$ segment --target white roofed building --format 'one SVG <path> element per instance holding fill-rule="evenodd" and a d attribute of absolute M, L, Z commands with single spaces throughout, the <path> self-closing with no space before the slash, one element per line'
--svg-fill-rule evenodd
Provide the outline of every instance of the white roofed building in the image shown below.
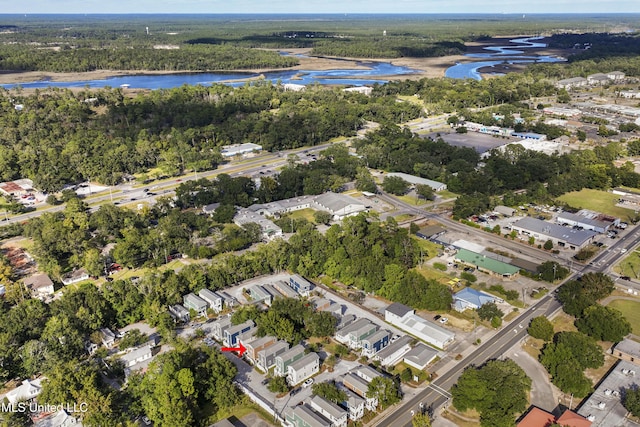
<path fill-rule="evenodd" d="M 387 176 L 397 177 L 401 178 L 409 183 L 413 185 L 426 185 L 432 188 L 435 192 L 446 190 L 447 188 L 446 184 L 437 181 L 431 180 L 408 174 L 404 173 L 395 172 L 387 173 Z"/>

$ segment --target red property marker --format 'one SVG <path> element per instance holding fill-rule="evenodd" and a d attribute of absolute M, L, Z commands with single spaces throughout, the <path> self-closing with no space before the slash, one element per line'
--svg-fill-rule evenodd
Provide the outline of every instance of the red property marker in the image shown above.
<path fill-rule="evenodd" d="M 229 351 L 233 352 L 237 351 L 238 353 L 238 357 L 242 357 L 242 355 L 246 352 L 246 348 L 241 344 L 240 342 L 238 347 L 223 347 L 222 346 L 221 351 Z"/>

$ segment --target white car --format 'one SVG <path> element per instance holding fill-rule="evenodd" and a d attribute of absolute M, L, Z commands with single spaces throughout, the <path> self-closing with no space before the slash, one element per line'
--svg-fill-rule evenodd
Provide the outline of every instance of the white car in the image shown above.
<path fill-rule="evenodd" d="M 626 253 L 627 251 L 627 249 L 623 249 L 625 248 L 621 249 L 621 253 Z"/>
<path fill-rule="evenodd" d="M 306 388 L 310 386 L 314 383 L 314 379 L 312 378 L 308 378 L 310 379 L 305 380 L 302 385 L 303 388 Z"/>
<path fill-rule="evenodd" d="M 444 323 L 448 322 L 448 318 L 446 317 L 441 317 L 439 320 L 439 322 L 444 324 Z"/>

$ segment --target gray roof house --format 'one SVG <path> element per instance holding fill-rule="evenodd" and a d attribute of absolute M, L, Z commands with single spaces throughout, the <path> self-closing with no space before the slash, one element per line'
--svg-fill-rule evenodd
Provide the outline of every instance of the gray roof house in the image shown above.
<path fill-rule="evenodd" d="M 266 371 L 276 364 L 275 360 L 277 356 L 283 353 L 289 349 L 289 344 L 285 341 L 279 341 L 274 344 L 258 352 L 258 358 L 257 363 L 259 367 Z"/>
<path fill-rule="evenodd" d="M 342 382 L 343 386 L 365 400 L 365 406 L 367 410 L 375 411 L 377 407 L 378 403 L 378 399 L 375 397 L 367 397 L 368 387 L 369 383 L 357 375 L 353 373 L 348 373 L 342 377 Z"/>
<path fill-rule="evenodd" d="M 221 341 L 224 337 L 224 332 L 232 326 L 230 316 L 226 316 L 220 318 L 212 324 L 212 334 L 216 340 Z"/>
<path fill-rule="evenodd" d="M 378 330 L 378 331 L 361 340 L 362 354 L 363 356 L 370 357 L 387 346 L 389 343 L 391 332 L 387 330 Z"/>
<path fill-rule="evenodd" d="M 48 295 L 52 295 L 54 292 L 54 284 L 46 273 L 39 273 L 26 278 L 23 281 L 24 285 L 29 289 L 34 296 Z"/>
<path fill-rule="evenodd" d="M 180 304 L 175 304 L 168 307 L 171 316 L 173 317 L 176 322 L 187 322 L 190 320 L 190 316 L 189 311 L 185 307 Z"/>
<path fill-rule="evenodd" d="M 349 413 L 334 403 L 327 400 L 320 396 L 315 395 L 309 403 L 312 408 L 332 422 L 332 426 L 337 427 L 347 427 L 348 414 Z"/>
<path fill-rule="evenodd" d="M 395 341 L 391 343 L 386 347 L 378 352 L 373 356 L 374 360 L 379 360 L 382 366 L 392 366 L 399 362 L 405 354 L 411 350 L 410 342 L 411 343 L 413 339 L 407 335 L 403 335 Z"/>
<path fill-rule="evenodd" d="M 289 286 L 301 295 L 308 297 L 310 293 L 313 288 L 313 286 L 310 282 L 299 275 L 295 274 L 295 275 L 290 276 L 289 282 Z"/>
<path fill-rule="evenodd" d="M 274 375 L 279 376 L 286 376 L 288 371 L 288 366 L 303 357 L 305 349 L 302 345 L 298 344 L 290 349 L 276 356 L 275 361 L 276 366 L 275 368 Z"/>
<path fill-rule="evenodd" d="M 318 210 L 325 210 L 332 214 L 333 218 L 336 220 L 341 220 L 349 216 L 356 215 L 367 210 L 366 205 L 357 199 L 347 195 L 336 193 L 329 192 L 316 196 L 313 203 Z"/>
<path fill-rule="evenodd" d="M 285 413 L 286 425 L 293 427 L 332 427 L 332 422 L 314 410 L 306 404 L 296 406 L 288 412 Z"/>
<path fill-rule="evenodd" d="M 320 360 L 318 354 L 313 352 L 307 354 L 298 360 L 288 365 L 287 370 L 287 381 L 292 386 L 300 383 L 315 374 L 319 372 Z"/>
<path fill-rule="evenodd" d="M 290 298 L 299 298 L 300 295 L 291 287 L 284 281 L 280 280 L 272 284 L 273 287 L 285 297 Z"/>
<path fill-rule="evenodd" d="M 223 310 L 223 302 L 224 300 L 222 296 L 208 289 L 204 288 L 199 291 L 198 296 L 208 304 L 210 308 L 216 312 L 219 312 Z"/>
<path fill-rule="evenodd" d="M 346 407 L 349 413 L 348 416 L 352 421 L 356 421 L 364 416 L 365 400 L 349 390 L 344 390 L 348 398 L 341 404 Z"/>
<path fill-rule="evenodd" d="M 255 327 L 255 323 L 250 319 L 238 325 L 229 327 L 228 329 L 224 331 L 224 335 L 223 342 L 225 346 L 232 347 L 236 346 L 238 344 L 238 340 L 241 334 L 245 334 Z"/>
<path fill-rule="evenodd" d="M 206 312 L 208 307 L 208 303 L 204 300 L 193 293 L 190 293 L 183 296 L 183 304 L 185 308 L 189 310 L 193 309 L 199 316 L 206 316 Z"/>
<path fill-rule="evenodd" d="M 360 339 L 365 338 L 376 331 L 378 329 L 377 325 L 373 324 L 368 318 L 360 318 L 352 323 L 338 330 L 335 334 L 335 339 L 341 343 L 347 345 L 351 345 L 352 340 L 359 343 L 358 338 Z"/>

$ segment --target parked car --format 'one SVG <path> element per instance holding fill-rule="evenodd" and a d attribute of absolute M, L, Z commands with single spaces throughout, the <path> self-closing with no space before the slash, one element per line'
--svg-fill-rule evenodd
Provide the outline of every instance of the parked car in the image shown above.
<path fill-rule="evenodd" d="M 440 321 L 440 323 L 444 324 L 448 322 L 448 318 L 446 317 L 441 317 L 439 321 Z"/>
<path fill-rule="evenodd" d="M 630 276 L 620 276 L 620 279 L 629 281 L 630 280 L 631 280 Z"/>
<path fill-rule="evenodd" d="M 314 379 L 312 378 L 306 379 L 303 383 L 302 387 L 305 388 L 309 387 L 310 386 L 314 383 Z"/>

